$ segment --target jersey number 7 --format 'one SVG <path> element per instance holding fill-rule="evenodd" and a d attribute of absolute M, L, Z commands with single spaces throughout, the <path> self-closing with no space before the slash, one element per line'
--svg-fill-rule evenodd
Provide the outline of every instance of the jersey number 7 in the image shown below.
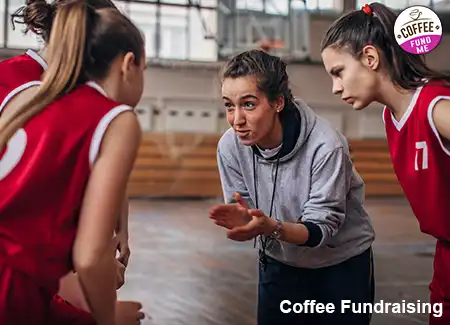
<path fill-rule="evenodd" d="M 415 171 L 428 169 L 428 150 L 427 143 L 424 141 L 419 141 L 421 142 L 416 142 L 415 146 L 416 150 L 415 161 Z M 419 164 L 419 154 L 421 151 L 422 155 L 421 164 Z"/>

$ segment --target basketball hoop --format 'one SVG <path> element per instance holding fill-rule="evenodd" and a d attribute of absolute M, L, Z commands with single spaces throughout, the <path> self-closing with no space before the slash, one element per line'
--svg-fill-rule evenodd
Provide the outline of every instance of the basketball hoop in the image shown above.
<path fill-rule="evenodd" d="M 279 49 L 284 48 L 285 44 L 285 42 L 281 40 L 272 40 L 264 39 L 259 42 L 259 48 L 264 51 L 266 52 L 270 52 L 274 49 Z"/>

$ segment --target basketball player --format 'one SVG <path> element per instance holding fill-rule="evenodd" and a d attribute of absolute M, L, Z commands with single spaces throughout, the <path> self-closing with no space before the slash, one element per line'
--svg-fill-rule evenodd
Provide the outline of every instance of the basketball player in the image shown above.
<path fill-rule="evenodd" d="M 114 313 L 116 296 L 115 287 L 114 247 L 111 240 L 120 207 L 118 203 L 123 194 L 139 142 L 139 127 L 132 109 L 142 94 L 143 70 L 145 66 L 142 36 L 133 24 L 116 10 L 102 10 L 96 13 L 82 1 L 74 1 L 56 10 L 54 26 L 50 39 L 47 57 L 49 65 L 42 84 L 36 89 L 33 82 L 20 85 L 3 85 L 0 92 L 3 102 L 1 107 L 0 132 L 1 171 L 0 186 L 1 193 L 9 193 L 0 197 L 0 252 L 0 279 L 2 283 L 0 294 L 0 324 L 52 324 L 52 314 L 49 308 L 52 296 L 58 288 L 58 279 L 72 268 L 71 256 L 73 248 L 73 262 L 80 279 L 88 304 L 97 324 L 137 324 L 143 313 Z M 89 79 L 98 81 L 82 84 L 75 90 L 68 94 L 79 82 Z"/>
<path fill-rule="evenodd" d="M 438 319 L 430 315 L 430 324 L 437 325 L 450 324 L 450 202 L 448 198 L 450 194 L 450 149 L 449 145 L 450 133 L 450 77 L 442 73 L 436 72 L 426 65 L 422 56 L 406 53 L 396 42 L 394 32 L 396 14 L 379 2 L 364 6 L 362 10 L 352 12 L 344 15 L 331 25 L 322 42 L 322 58 L 327 71 L 331 76 L 333 84 L 332 91 L 356 110 L 362 110 L 374 101 L 385 105 L 383 115 L 390 152 L 395 172 L 407 198 L 419 222 L 421 231 L 437 239 L 433 278 L 430 285 L 431 303 L 442 303 L 444 307 L 444 315 Z"/>
<path fill-rule="evenodd" d="M 51 307 L 60 314 L 60 318 L 66 325 L 71 322 L 79 324 L 89 324 L 93 322 L 91 315 L 85 312 L 89 310 L 81 291 L 76 273 L 71 272 L 60 280 L 60 289 L 59 296 L 56 295 Z M 25 24 L 25 33 L 29 31 L 41 36 L 44 42 L 48 43 L 49 38 L 55 12 L 59 5 L 63 5 L 67 0 L 61 0 L 48 3 L 44 0 L 28 0 L 26 4 L 17 10 L 12 16 L 13 23 Z M 2 83 L 13 83 L 20 84 L 40 79 L 42 74 L 47 67 L 47 64 L 42 56 L 30 49 L 23 54 L 1 62 L 0 65 L 0 71 L 5 71 L 0 75 L 7 76 L 7 78 L 3 78 Z M 116 230 L 116 236 L 115 238 L 120 255 L 118 256 L 117 269 L 118 280 L 117 288 L 119 288 L 124 284 L 125 270 L 129 260 L 130 252 L 128 241 L 128 203 L 125 199 L 123 206 L 121 217 Z M 113 8 L 117 9 L 111 1 L 107 0 L 89 0 L 88 4 L 95 9 L 106 8 Z M 118 302 L 119 305 L 125 305 L 130 304 L 130 302 Z M 124 306 L 119 306 L 119 308 L 124 308 Z"/>
<path fill-rule="evenodd" d="M 258 325 L 336 324 L 357 325 L 369 325 L 371 313 L 358 313 L 350 310 L 344 313 L 337 309 L 334 313 L 307 312 L 298 314 L 292 311 L 293 303 L 309 301 L 340 306 L 342 300 L 372 304 L 374 296 L 374 283 L 371 247 L 375 237 L 370 218 L 364 208 L 364 183 L 353 167 L 346 139 L 326 121 L 317 116 L 310 107 L 292 96 L 285 64 L 280 58 L 256 49 L 236 55 L 225 65 L 222 76 L 222 88 L 223 104 L 231 128 L 223 134 L 218 145 L 218 164 L 225 202 L 229 203 L 236 199 L 235 192 L 239 193 L 237 200 L 242 204 L 220 204 L 211 209 L 210 216 L 217 225 L 227 228 L 227 235 L 231 240 L 242 241 L 258 239 L 260 258 L 258 298 Z M 280 304 L 285 300 L 289 300 L 291 304 Z M 247 210 L 247 205 L 257 210 Z"/>
<path fill-rule="evenodd" d="M 50 33 L 53 22 L 54 13 L 60 5 L 64 5 L 68 0 L 57 0 L 49 4 L 44 0 L 28 0 L 25 5 L 19 8 L 11 17 L 14 27 L 16 23 L 25 25 L 24 33 L 30 31 L 37 35 L 40 35 L 45 43 L 48 43 Z M 44 48 L 41 55 L 30 49 L 23 54 L 2 62 L 0 68 L 6 64 L 9 70 L 8 78 L 5 82 L 13 78 L 23 83 L 35 80 L 40 80 L 43 73 L 48 65 L 42 55 L 46 53 Z M 128 201 L 125 199 L 120 221 L 117 226 L 116 237 L 118 240 L 118 246 L 119 254 L 118 259 L 123 265 L 127 266 L 130 255 L 130 250 L 128 242 Z M 117 9 L 113 2 L 109 0 L 88 0 L 88 4 L 94 9 L 109 8 L 113 8 Z"/>

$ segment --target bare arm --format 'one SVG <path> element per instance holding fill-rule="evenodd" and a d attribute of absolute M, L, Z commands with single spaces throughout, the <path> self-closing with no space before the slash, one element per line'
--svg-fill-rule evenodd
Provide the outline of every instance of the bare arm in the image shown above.
<path fill-rule="evenodd" d="M 71 272 L 64 277 L 60 279 L 60 283 L 58 295 L 72 305 L 76 307 L 84 310 L 90 313 L 89 307 L 84 296 L 83 291 L 80 285 L 79 279 L 77 273 Z M 125 267 L 123 264 L 116 260 L 116 286 L 118 290 L 124 283 L 124 277 Z"/>
<path fill-rule="evenodd" d="M 81 286 L 89 308 L 98 325 L 108 325 L 115 324 L 116 282 L 116 271 L 114 254 L 116 247 L 112 239 L 125 193 L 128 181 L 137 153 L 140 142 L 141 131 L 135 114 L 131 111 L 122 113 L 112 121 L 107 130 L 103 139 L 98 158 L 94 164 L 84 197 L 73 254 L 75 269 L 78 274 Z"/>
<path fill-rule="evenodd" d="M 130 257 L 131 252 L 129 246 L 129 232 L 128 228 L 129 212 L 129 204 L 128 199 L 126 196 L 123 201 L 122 206 L 120 212 L 119 221 L 116 228 L 116 238 L 118 242 L 118 246 L 119 254 L 118 259 L 125 267 L 128 266 L 128 262 Z"/>
<path fill-rule="evenodd" d="M 125 197 L 122 203 L 120 215 L 118 225 L 117 223 L 116 233 L 122 232 L 126 234 L 128 238 L 128 224 L 129 208 L 129 204 L 128 199 L 129 198 Z"/>
<path fill-rule="evenodd" d="M 80 286 L 78 276 L 75 272 L 71 272 L 60 280 L 60 285 L 58 294 L 61 298 L 65 300 L 75 307 L 82 309 L 89 312 L 89 308 L 84 297 L 83 292 Z"/>
<path fill-rule="evenodd" d="M 439 100 L 435 105 L 433 111 L 432 117 L 435 125 L 439 133 L 445 140 L 450 141 L 450 100 Z"/>

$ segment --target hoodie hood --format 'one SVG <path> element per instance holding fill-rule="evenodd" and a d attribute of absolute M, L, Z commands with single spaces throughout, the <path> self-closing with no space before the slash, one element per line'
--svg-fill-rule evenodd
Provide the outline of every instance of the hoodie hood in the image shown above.
<path fill-rule="evenodd" d="M 283 145 L 279 154 L 279 163 L 284 162 L 289 160 L 296 155 L 296 154 L 307 140 L 315 125 L 317 117 L 309 106 L 303 101 L 296 99 L 286 111 L 284 115 L 281 117 L 281 121 L 283 130 Z M 274 163 L 277 161 L 278 155 L 267 159 L 262 156 L 259 150 L 256 146 L 252 146 L 252 150 L 261 161 L 260 162 Z"/>

